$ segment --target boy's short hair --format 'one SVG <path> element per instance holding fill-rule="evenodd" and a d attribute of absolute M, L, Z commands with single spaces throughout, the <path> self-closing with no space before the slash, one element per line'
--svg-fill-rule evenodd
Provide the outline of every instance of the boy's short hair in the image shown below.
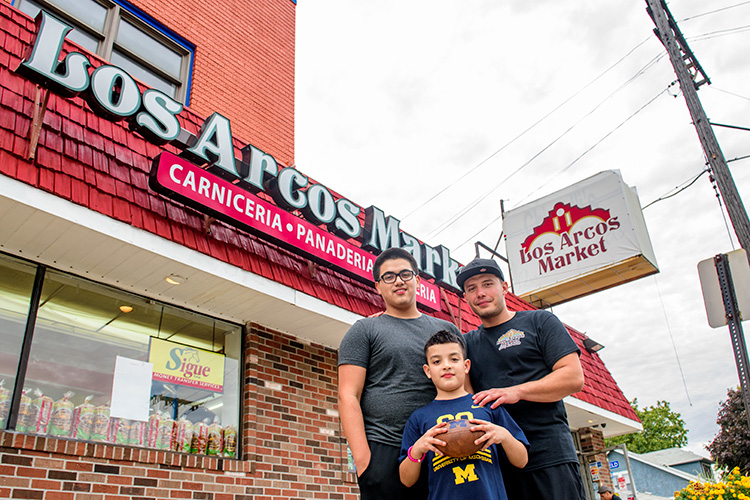
<path fill-rule="evenodd" d="M 379 254 L 374 263 L 372 271 L 374 281 L 378 281 L 380 277 L 380 270 L 382 263 L 389 260 L 402 259 L 407 260 L 410 264 L 413 271 L 417 274 L 419 273 L 418 265 L 417 262 L 410 252 L 398 247 L 393 247 L 387 249 L 380 254 Z"/>
<path fill-rule="evenodd" d="M 427 341 L 424 347 L 424 352 L 425 358 L 428 362 L 427 353 L 430 346 L 454 343 L 460 345 L 464 359 L 468 358 L 467 357 L 466 345 L 462 335 L 446 330 L 440 330 L 432 335 Z"/>

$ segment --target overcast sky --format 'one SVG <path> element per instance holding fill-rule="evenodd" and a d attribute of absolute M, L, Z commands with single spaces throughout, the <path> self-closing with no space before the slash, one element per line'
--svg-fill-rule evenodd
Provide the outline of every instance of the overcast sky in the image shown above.
<path fill-rule="evenodd" d="M 494 247 L 502 231 L 500 199 L 509 210 L 604 170 L 619 169 L 626 183 L 637 188 L 642 207 L 696 178 L 705 167 L 702 150 L 683 98 L 665 50 L 652 31 L 644 0 L 496 1 L 300 0 L 297 7 L 296 168 L 362 206 L 374 205 L 401 221 L 401 228 L 431 245 L 444 244 L 462 264 L 473 258 L 475 240 Z M 643 211 L 661 273 L 554 308 L 554 314 L 607 347 L 599 353 L 628 399 L 638 398 L 641 408 L 665 399 L 686 420 L 690 449 L 700 453 L 717 432 L 716 414 L 728 388 L 739 384 L 728 329 L 708 327 L 696 268 L 697 262 L 740 247 L 730 232 L 708 176 L 703 174 L 690 188 Z M 750 2 L 741 0 L 673 0 L 668 6 L 712 83 L 698 92 L 711 121 L 750 128 Z M 727 160 L 750 154 L 750 132 L 717 127 L 716 133 Z M 750 162 L 749 158 L 728 163 L 742 198 L 750 204 Z"/>

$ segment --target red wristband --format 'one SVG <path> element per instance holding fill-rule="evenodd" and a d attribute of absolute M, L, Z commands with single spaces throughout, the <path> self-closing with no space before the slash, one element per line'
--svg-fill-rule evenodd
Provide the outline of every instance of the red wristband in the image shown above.
<path fill-rule="evenodd" d="M 420 459 L 416 459 L 412 457 L 411 452 L 413 448 L 413 446 L 407 450 L 407 458 L 411 461 L 417 463 L 421 463 L 424 459 L 424 454 Z"/>

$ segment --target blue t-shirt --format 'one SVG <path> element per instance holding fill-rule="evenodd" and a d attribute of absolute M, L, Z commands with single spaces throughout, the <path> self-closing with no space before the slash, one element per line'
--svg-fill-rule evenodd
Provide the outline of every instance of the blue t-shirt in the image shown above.
<path fill-rule="evenodd" d="M 507 500 L 505 489 L 499 465 L 500 460 L 507 461 L 503 448 L 493 444 L 488 449 L 463 458 L 439 456 L 429 451 L 424 458 L 428 475 L 429 500 L 436 500 L 448 498 L 455 500 Z M 407 422 L 403 435 L 399 463 L 406 459 L 408 449 L 428 430 L 440 422 L 460 418 L 469 419 L 474 418 L 491 422 L 507 429 L 511 435 L 528 447 L 529 445 L 523 432 L 503 408 L 492 409 L 473 405 L 472 396 L 467 395 L 451 400 L 435 400 L 414 412 Z"/>

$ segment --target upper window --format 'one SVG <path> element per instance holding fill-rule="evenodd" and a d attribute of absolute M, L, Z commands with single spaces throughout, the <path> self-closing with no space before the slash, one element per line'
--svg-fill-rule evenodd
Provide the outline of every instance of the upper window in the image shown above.
<path fill-rule="evenodd" d="M 131 76 L 179 101 L 189 105 L 189 96 L 192 61 L 195 47 L 171 32 L 143 13 L 126 3 L 118 0 L 16 0 L 16 6 L 22 11 L 34 18 L 42 8 L 68 22 L 75 29 L 68 34 L 68 39 L 127 71 Z"/>

